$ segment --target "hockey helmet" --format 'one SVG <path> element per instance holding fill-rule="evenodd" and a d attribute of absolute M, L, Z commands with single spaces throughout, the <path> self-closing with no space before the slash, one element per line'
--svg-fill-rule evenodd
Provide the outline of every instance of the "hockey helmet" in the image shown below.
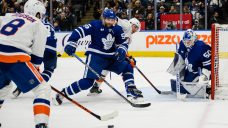
<path fill-rule="evenodd" d="M 135 18 L 133 18 L 129 20 L 130 24 L 133 25 L 134 25 L 138 28 L 137 31 L 140 31 L 141 27 L 141 24 L 139 20 Z"/>
<path fill-rule="evenodd" d="M 103 18 L 112 19 L 116 19 L 116 15 L 114 11 L 111 9 L 105 9 L 103 13 Z"/>
<path fill-rule="evenodd" d="M 191 29 L 187 29 L 183 36 L 183 42 L 186 47 L 190 47 L 194 45 L 195 41 L 197 40 L 197 36 L 195 32 Z"/>
<path fill-rule="evenodd" d="M 29 14 L 33 16 L 37 16 L 38 13 L 40 15 L 40 19 L 42 19 L 44 16 L 46 12 L 46 11 L 45 7 L 43 3 L 37 0 L 29 0 L 25 3 L 24 8 L 24 12 L 25 14 Z"/>

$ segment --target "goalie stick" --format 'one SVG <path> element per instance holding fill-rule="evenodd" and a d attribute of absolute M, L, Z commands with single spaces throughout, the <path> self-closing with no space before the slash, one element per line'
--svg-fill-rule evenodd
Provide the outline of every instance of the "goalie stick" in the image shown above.
<path fill-rule="evenodd" d="M 187 94 L 181 94 L 180 91 L 180 85 L 181 87 L 180 80 L 180 72 L 178 69 L 178 72 L 176 76 L 176 92 L 177 100 L 185 101 Z M 176 52 L 178 52 L 179 47 L 177 42 L 176 44 Z"/>
<path fill-rule="evenodd" d="M 96 118 L 102 121 L 106 121 L 114 118 L 117 116 L 118 116 L 118 111 L 113 111 L 112 113 L 105 115 L 101 116 L 96 114 L 90 110 L 80 104 L 74 100 L 66 96 L 61 92 L 52 86 L 51 85 L 51 89 L 55 91 L 55 92 L 59 94 L 68 100 L 72 103 L 78 106 L 78 107 L 82 109 Z"/>
<path fill-rule="evenodd" d="M 129 100 L 125 97 L 116 89 L 108 82 L 95 71 L 88 65 L 82 60 L 81 60 L 80 56 L 79 58 L 76 54 L 71 55 L 77 59 L 88 68 L 89 68 L 89 70 L 95 74 L 98 78 L 102 80 L 114 91 L 128 103 L 132 106 L 134 107 L 141 108 L 148 107 L 152 104 L 150 103 L 134 103 Z"/>

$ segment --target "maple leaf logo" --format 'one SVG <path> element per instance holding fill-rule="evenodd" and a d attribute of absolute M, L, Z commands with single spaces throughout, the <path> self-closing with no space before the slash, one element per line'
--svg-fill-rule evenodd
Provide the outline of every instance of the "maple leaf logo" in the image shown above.
<path fill-rule="evenodd" d="M 110 34 L 108 34 L 106 38 L 102 38 L 102 41 L 104 45 L 104 49 L 107 50 L 109 50 L 112 46 L 115 40 L 115 37 L 111 37 L 113 36 Z"/>

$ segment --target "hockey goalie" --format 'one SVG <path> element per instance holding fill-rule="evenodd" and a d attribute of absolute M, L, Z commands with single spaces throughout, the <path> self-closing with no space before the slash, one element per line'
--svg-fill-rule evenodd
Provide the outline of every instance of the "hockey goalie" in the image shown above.
<path fill-rule="evenodd" d="M 171 88 L 172 92 L 176 93 L 177 91 L 177 83 L 179 83 L 179 93 L 182 94 L 186 94 L 188 98 L 189 97 L 198 97 L 202 98 L 205 97 L 209 97 L 210 93 L 210 86 L 211 64 L 211 47 L 204 42 L 200 40 L 197 39 L 197 35 L 196 34 L 193 30 L 189 29 L 184 33 L 182 41 L 181 39 L 179 48 L 177 48 L 173 62 L 172 62 L 167 71 L 169 73 L 175 76 L 178 75 L 177 80 L 171 79 Z"/>

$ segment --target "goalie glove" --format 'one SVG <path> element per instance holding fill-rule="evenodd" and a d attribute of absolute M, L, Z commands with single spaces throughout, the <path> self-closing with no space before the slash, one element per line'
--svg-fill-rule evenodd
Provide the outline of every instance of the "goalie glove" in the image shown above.
<path fill-rule="evenodd" d="M 185 68 L 185 63 L 182 57 L 182 56 L 177 53 L 175 53 L 175 56 L 173 62 L 172 62 L 167 70 L 167 72 L 173 75 L 177 75 L 178 71 L 180 72 L 181 71 Z"/>

